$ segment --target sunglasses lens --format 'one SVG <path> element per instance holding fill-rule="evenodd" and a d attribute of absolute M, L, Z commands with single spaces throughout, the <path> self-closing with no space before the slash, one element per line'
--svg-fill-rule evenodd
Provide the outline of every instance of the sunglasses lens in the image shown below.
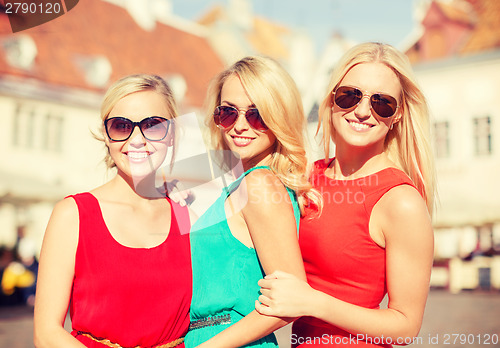
<path fill-rule="evenodd" d="M 137 124 L 139 125 L 141 131 L 145 138 L 151 141 L 159 141 L 164 139 L 168 132 L 170 121 L 167 119 L 160 117 L 152 117 L 143 119 L 140 123 L 135 123 L 128 119 L 123 117 L 115 117 L 105 120 L 106 131 L 110 139 L 114 141 L 124 141 L 129 138 Z"/>
<path fill-rule="evenodd" d="M 345 109 L 349 109 L 353 107 L 358 104 L 363 96 L 362 92 L 356 88 L 343 86 L 338 88 L 335 92 L 334 97 L 334 101 L 340 108 Z"/>
<path fill-rule="evenodd" d="M 345 86 L 340 86 L 333 95 L 334 103 L 343 109 L 349 109 L 357 105 L 363 97 L 363 93 L 357 88 Z M 389 95 L 381 94 L 373 94 L 370 98 L 370 104 L 374 111 L 380 116 L 385 118 L 393 116 L 397 108 L 397 103 L 396 99 Z"/>
<path fill-rule="evenodd" d="M 370 99 L 371 104 L 375 112 L 380 116 L 385 118 L 393 116 L 397 108 L 397 101 L 392 96 L 381 94 L 373 94 Z"/>
<path fill-rule="evenodd" d="M 253 109 L 249 109 L 246 113 L 246 117 L 247 121 L 252 128 L 259 131 L 266 131 L 268 128 L 264 122 L 258 110 L 259 109 L 254 108 Z"/>
<path fill-rule="evenodd" d="M 169 126 L 169 120 L 163 118 L 157 117 L 152 117 L 144 119 L 140 122 L 140 127 L 143 134 L 148 140 L 154 141 L 158 141 L 163 140 L 166 136 L 168 132 Z"/>
<path fill-rule="evenodd" d="M 125 118 L 115 117 L 116 118 L 107 119 L 105 124 L 107 133 L 110 139 L 114 141 L 123 141 L 129 137 L 133 130 L 133 125 L 131 121 Z"/>
<path fill-rule="evenodd" d="M 235 124 L 239 116 L 239 112 L 236 108 L 228 106 L 218 106 L 214 112 L 214 122 L 220 127 L 225 129 L 229 128 Z M 265 131 L 269 128 L 265 124 L 260 115 L 258 109 L 253 108 L 247 110 L 245 114 L 246 119 L 249 125 L 254 129 L 260 131 Z"/>
<path fill-rule="evenodd" d="M 238 110 L 232 107 L 226 106 L 219 106 L 215 109 L 214 116 L 214 120 L 217 125 L 222 127 L 223 128 L 228 128 L 232 126 L 236 121 L 238 117 Z"/>

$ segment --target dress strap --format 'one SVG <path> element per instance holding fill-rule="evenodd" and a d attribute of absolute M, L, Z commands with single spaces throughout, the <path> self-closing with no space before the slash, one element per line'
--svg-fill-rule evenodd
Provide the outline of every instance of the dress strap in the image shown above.
<path fill-rule="evenodd" d="M 87 227 L 83 225 L 93 226 L 100 221 L 98 217 L 102 215 L 98 201 L 90 192 L 85 192 L 72 195 L 70 195 L 65 198 L 73 198 L 77 205 L 79 214 L 79 219 L 80 229 Z M 94 228 L 90 229 L 94 231 Z"/>
<path fill-rule="evenodd" d="M 238 188 L 245 176 L 246 176 L 253 171 L 259 169 L 266 169 L 270 170 L 272 169 L 268 166 L 256 166 L 247 170 L 242 174 L 232 183 L 226 188 L 224 189 L 226 192 L 227 196 L 228 196 L 232 193 Z"/>
<path fill-rule="evenodd" d="M 97 240 L 102 244 L 107 238 L 107 230 L 97 198 L 89 192 L 85 192 L 65 197 L 67 198 L 72 198 L 76 203 L 78 209 L 79 223 L 79 230 L 78 249 L 84 249 L 91 250 L 88 248 L 92 248 Z"/>
<path fill-rule="evenodd" d="M 364 202 L 366 211 L 371 214 L 372 210 L 375 205 L 388 191 L 397 186 L 404 185 L 408 185 L 414 188 L 418 191 L 417 189 L 409 177 L 404 172 L 399 169 L 391 167 L 388 167 L 366 178 L 366 185 L 360 186 L 364 191 Z"/>
<path fill-rule="evenodd" d="M 184 206 L 183 208 L 179 203 L 173 202 L 170 198 L 166 197 L 167 201 L 170 203 L 172 216 L 171 219 L 171 224 L 176 224 L 180 235 L 184 235 L 189 233 L 191 228 L 191 224 L 189 214 L 188 207 Z M 173 230 L 171 227 L 171 231 Z"/>
<path fill-rule="evenodd" d="M 254 170 L 259 169 L 267 169 L 271 170 L 270 166 L 267 166 L 264 165 L 260 166 L 256 166 L 251 168 L 247 170 L 244 174 L 247 174 Z"/>
<path fill-rule="evenodd" d="M 259 169 L 266 169 L 272 171 L 271 167 L 267 166 L 256 166 L 251 168 L 246 171 L 237 179 L 226 188 L 223 189 L 226 193 L 226 198 L 238 188 L 242 181 L 244 177 L 253 171 Z M 293 210 L 297 228 L 297 235 L 299 234 L 300 218 L 301 214 L 300 213 L 300 209 L 297 200 L 296 192 L 286 186 L 285 186 L 292 203 Z"/>

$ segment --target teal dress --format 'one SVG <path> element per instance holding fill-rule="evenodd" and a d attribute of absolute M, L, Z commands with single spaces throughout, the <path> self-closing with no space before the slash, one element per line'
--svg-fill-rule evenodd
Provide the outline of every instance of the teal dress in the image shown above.
<path fill-rule="evenodd" d="M 260 295 L 260 288 L 257 283 L 265 274 L 260 263 L 255 249 L 246 246 L 233 236 L 229 228 L 224 208 L 224 204 L 228 196 L 238 188 L 244 177 L 254 170 L 263 168 L 271 169 L 265 165 L 249 169 L 223 191 L 221 195 L 207 210 L 192 227 L 190 235 L 192 260 L 193 282 L 193 293 L 190 311 L 191 325 L 185 339 L 185 344 L 187 348 L 195 347 L 211 338 L 233 324 L 240 320 L 255 309 L 254 303 Z M 277 347 L 277 341 L 273 333 L 246 346 L 247 347 Z M 300 216 L 300 212 L 294 190 L 286 188 L 292 202 L 298 231 Z"/>

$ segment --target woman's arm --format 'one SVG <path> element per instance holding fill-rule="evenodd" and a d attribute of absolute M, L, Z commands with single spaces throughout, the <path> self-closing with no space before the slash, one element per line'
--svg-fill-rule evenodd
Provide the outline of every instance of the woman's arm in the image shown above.
<path fill-rule="evenodd" d="M 246 177 L 246 190 L 248 194 L 248 201 L 242 210 L 243 216 L 249 231 L 253 243 L 264 271 L 267 275 L 279 269 L 295 275 L 298 279 L 305 280 L 305 273 L 298 243 L 297 226 L 288 192 L 277 177 L 266 170 L 257 170 Z M 200 346 L 201 347 L 240 347 L 263 337 L 291 322 L 295 318 L 279 318 L 262 315 L 255 310 L 244 318 Z"/>
<path fill-rule="evenodd" d="M 407 343 L 419 333 L 428 292 L 433 256 L 433 233 L 430 219 L 424 202 L 416 190 L 409 186 L 403 185 L 392 189 L 380 199 L 372 211 L 372 219 L 375 218 L 385 240 L 387 285 L 389 301 L 387 309 L 369 309 L 348 303 L 311 288 L 307 283 L 292 276 L 278 272 L 259 282 L 262 288 L 261 304 L 256 302 L 256 309 L 262 314 L 284 316 L 313 316 L 361 337 L 384 337 L 387 341 Z"/>
<path fill-rule="evenodd" d="M 64 329 L 64 323 L 68 307 L 73 282 L 76 250 L 78 242 L 79 220 L 77 205 L 73 199 L 68 198 L 56 204 L 49 221 L 44 237 L 40 258 L 34 315 L 34 343 L 37 348 L 43 348 L 48 347 L 53 348 L 86 347 Z"/>

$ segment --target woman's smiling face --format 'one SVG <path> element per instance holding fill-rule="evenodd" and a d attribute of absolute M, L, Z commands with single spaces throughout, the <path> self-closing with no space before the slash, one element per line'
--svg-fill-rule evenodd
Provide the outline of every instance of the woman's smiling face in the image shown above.
<path fill-rule="evenodd" d="M 355 66 L 347 73 L 338 86 L 349 86 L 356 87 L 364 93 L 362 100 L 355 106 L 350 109 L 342 109 L 338 105 L 333 104 L 332 124 L 336 132 L 335 141 L 338 146 L 342 143 L 357 147 L 374 146 L 383 149 L 385 138 L 392 124 L 398 122 L 400 118 L 399 108 L 394 115 L 386 118 L 381 117 L 371 108 L 369 96 L 376 93 L 381 93 L 389 95 L 393 97 L 400 103 L 401 87 L 398 77 L 390 68 L 381 63 L 363 63 Z"/>
<path fill-rule="evenodd" d="M 139 179 L 152 174 L 160 167 L 166 157 L 168 147 L 172 146 L 172 137 L 168 135 L 160 141 L 150 141 L 145 138 L 138 127 L 135 127 L 132 133 L 128 139 L 124 141 L 114 141 L 106 137 L 106 143 L 108 146 L 110 155 L 117 167 L 119 173 L 130 178 Z M 135 122 L 139 122 L 144 119 L 150 117 L 157 116 L 169 119 L 171 118 L 166 102 L 160 93 L 153 91 L 142 91 L 129 94 L 118 101 L 109 114 L 108 118 L 119 117 L 123 117 Z"/>
<path fill-rule="evenodd" d="M 238 118 L 232 126 L 222 131 L 224 141 L 229 149 L 239 155 L 245 170 L 257 165 L 264 164 L 270 157 L 273 151 L 276 138 L 273 133 L 269 130 L 265 132 L 254 130 L 248 123 L 245 117 L 246 110 L 256 107 L 249 98 L 238 76 L 232 74 L 224 83 L 221 90 L 221 100 L 220 105 L 236 107 L 240 112 Z"/>

